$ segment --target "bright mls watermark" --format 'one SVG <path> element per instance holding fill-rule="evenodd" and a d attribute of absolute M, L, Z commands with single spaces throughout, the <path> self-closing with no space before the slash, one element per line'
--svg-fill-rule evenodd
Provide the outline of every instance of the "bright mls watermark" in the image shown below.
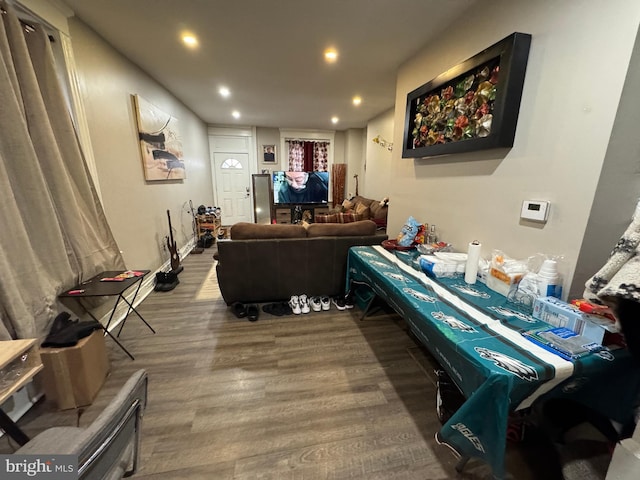
<path fill-rule="evenodd" d="M 4 480 L 46 479 L 49 480 L 77 480 L 78 476 L 77 470 L 78 462 L 78 455 L 25 455 L 15 454 L 13 455 L 0 455 L 0 478 Z"/>

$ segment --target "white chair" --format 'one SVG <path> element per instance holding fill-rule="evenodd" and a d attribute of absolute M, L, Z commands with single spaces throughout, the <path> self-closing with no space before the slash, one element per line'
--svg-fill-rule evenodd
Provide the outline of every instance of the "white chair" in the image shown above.
<path fill-rule="evenodd" d="M 132 475 L 137 469 L 139 457 L 142 417 L 146 406 L 147 392 L 147 372 L 141 369 L 134 373 L 98 417 L 88 426 L 83 428 L 73 427 L 55 427 L 45 430 L 15 452 L 17 454 L 27 454 L 56 455 L 67 454 L 78 455 L 78 478 L 87 480 L 118 479 Z"/>

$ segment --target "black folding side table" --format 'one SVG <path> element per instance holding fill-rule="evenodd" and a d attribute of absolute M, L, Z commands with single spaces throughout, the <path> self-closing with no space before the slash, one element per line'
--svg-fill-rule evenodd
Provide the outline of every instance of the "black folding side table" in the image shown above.
<path fill-rule="evenodd" d="M 127 313 L 123 319 L 117 334 L 119 336 L 130 313 L 134 312 L 155 335 L 155 331 L 136 309 L 134 306 L 135 300 L 140 289 L 144 278 L 151 270 L 131 270 L 139 275 L 126 278 L 120 281 L 105 281 L 102 279 L 111 279 L 126 272 L 120 271 L 105 271 L 84 282 L 75 286 L 59 295 L 59 298 L 70 298 L 75 299 L 85 312 L 100 324 L 105 333 L 110 336 L 123 351 L 134 361 L 134 357 L 108 329 L 121 300 L 128 305 Z M 104 297 L 107 296 L 113 296 L 117 298 L 112 309 L 106 326 L 102 325 L 82 300 L 93 297 Z M 123 294 L 130 288 L 136 286 L 135 293 L 130 302 Z"/>

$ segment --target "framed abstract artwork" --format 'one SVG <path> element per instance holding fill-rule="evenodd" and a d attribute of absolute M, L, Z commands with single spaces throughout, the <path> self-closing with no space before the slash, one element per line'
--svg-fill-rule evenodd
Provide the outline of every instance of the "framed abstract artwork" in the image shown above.
<path fill-rule="evenodd" d="M 186 178 L 186 173 L 183 155 L 182 140 L 177 119 L 172 115 L 163 111 L 138 95 L 133 95 L 137 119 L 138 135 L 145 179 L 151 181 L 181 180 Z"/>
<path fill-rule="evenodd" d="M 416 89 L 408 93 L 403 138 L 403 158 L 419 158 L 449 154 L 464 153 L 477 150 L 512 147 L 514 140 L 531 39 L 531 35 L 523 33 L 514 33 Z"/>

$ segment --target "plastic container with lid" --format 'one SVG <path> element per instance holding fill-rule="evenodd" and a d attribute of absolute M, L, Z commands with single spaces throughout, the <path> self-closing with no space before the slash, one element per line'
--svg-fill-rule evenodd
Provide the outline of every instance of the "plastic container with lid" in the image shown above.
<path fill-rule="evenodd" d="M 557 261 L 548 259 L 544 261 L 538 273 L 538 288 L 540 296 L 544 297 L 549 296 L 560 298 L 562 293 L 562 287 L 559 275 L 557 269 Z"/>

